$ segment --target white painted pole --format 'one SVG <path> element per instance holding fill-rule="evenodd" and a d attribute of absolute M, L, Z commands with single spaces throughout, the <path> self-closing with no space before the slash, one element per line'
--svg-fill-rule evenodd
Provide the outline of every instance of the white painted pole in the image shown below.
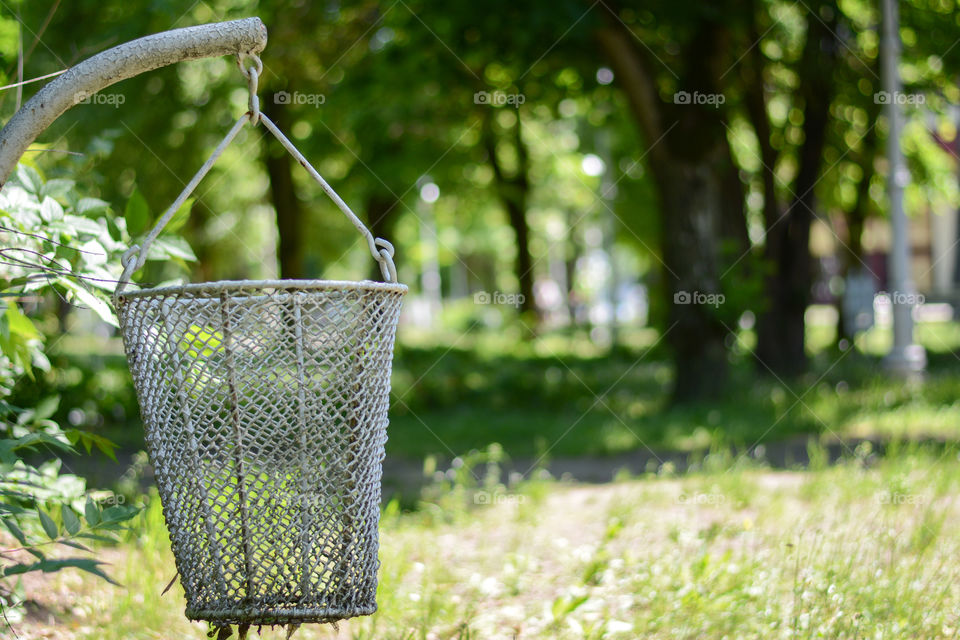
<path fill-rule="evenodd" d="M 902 90 L 898 67 L 900 55 L 899 23 L 897 0 L 882 0 L 883 18 L 883 37 L 881 51 L 883 91 L 879 95 L 884 97 L 889 129 L 887 140 L 887 153 L 890 169 L 888 179 L 888 191 L 892 237 L 889 258 L 889 292 L 893 310 L 893 345 L 885 360 L 886 367 L 895 374 L 908 375 L 923 370 L 927 364 L 923 346 L 914 343 L 914 326 L 912 312 L 916 302 L 916 292 L 911 272 L 911 264 L 909 230 L 903 206 L 903 191 L 910 178 L 900 147 L 902 127 L 902 115 L 900 101 Z"/>

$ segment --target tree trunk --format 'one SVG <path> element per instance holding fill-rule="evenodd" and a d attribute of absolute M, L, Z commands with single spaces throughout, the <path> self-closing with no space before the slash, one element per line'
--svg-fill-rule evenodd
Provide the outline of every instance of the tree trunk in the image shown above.
<path fill-rule="evenodd" d="M 847 241 L 840 250 L 842 263 L 841 268 L 844 279 L 853 271 L 859 271 L 863 266 L 863 257 L 862 236 L 870 206 L 869 186 L 874 174 L 874 164 L 876 148 L 876 127 L 872 127 L 867 132 L 862 143 L 863 147 L 860 156 L 861 178 L 857 186 L 855 201 L 845 217 Z M 836 333 L 838 346 L 841 340 L 846 340 L 852 344 L 855 335 L 848 334 L 842 304 L 838 306 L 838 316 Z M 868 122 L 875 122 L 875 118 L 872 114 Z M 875 111 L 879 111 L 878 105 Z"/>
<path fill-rule="evenodd" d="M 781 214 L 778 202 L 775 173 L 779 156 L 771 141 L 771 126 L 768 118 L 764 71 L 765 58 L 759 45 L 750 48 L 743 65 L 744 76 L 745 106 L 758 141 L 761 164 L 760 174 L 764 197 L 763 214 L 765 229 L 773 227 Z M 757 23 L 758 12 L 755 0 L 749 2 L 750 20 L 748 31 L 750 41 L 759 43 L 761 39 L 760 27 Z"/>
<path fill-rule="evenodd" d="M 646 153 L 661 205 L 662 227 L 661 247 L 665 280 L 665 302 L 670 311 L 665 338 L 672 348 L 675 361 L 674 402 L 701 399 L 718 395 L 727 383 L 728 364 L 725 343 L 729 330 L 721 318 L 720 308 L 725 302 L 721 282 L 748 247 L 741 186 L 726 137 L 725 111 L 720 104 L 666 104 L 661 99 L 646 56 L 631 32 L 622 24 L 610 2 L 604 2 L 608 25 L 597 32 L 598 39 L 627 98 L 636 122 L 649 146 Z M 682 90 L 720 96 L 721 77 L 729 64 L 730 43 L 723 24 L 704 19 L 683 49 L 684 71 L 677 86 Z M 724 251 L 727 244 L 734 250 L 730 254 Z"/>
<path fill-rule="evenodd" d="M 800 91 L 804 104 L 804 140 L 798 151 L 799 169 L 793 185 L 792 201 L 787 211 L 767 228 L 765 256 L 774 271 L 766 280 L 766 298 L 770 307 L 759 316 L 757 355 L 761 371 L 769 371 L 777 375 L 797 375 L 806 369 L 804 316 L 810 301 L 812 272 L 809 246 L 810 230 L 816 204 L 814 191 L 819 178 L 829 119 L 829 109 L 834 90 L 831 74 L 822 71 L 833 67 L 837 45 L 834 34 L 839 11 L 833 2 L 813 5 L 807 17 L 807 37 L 800 65 L 802 81 Z M 826 23 L 814 13 L 823 6 L 829 9 Z"/>
<path fill-rule="evenodd" d="M 577 219 L 572 209 L 568 209 L 566 213 L 567 231 L 564 261 L 564 270 L 566 290 L 565 294 L 566 304 L 571 326 L 577 326 L 577 321 L 576 267 L 580 254 L 579 241 L 577 237 L 576 223 Z"/>
<path fill-rule="evenodd" d="M 497 154 L 497 145 L 501 140 L 494 131 L 493 111 L 491 108 L 484 121 L 483 140 L 489 162 L 493 171 L 498 195 L 507 213 L 509 223 L 515 234 L 517 252 L 515 264 L 515 270 L 522 298 L 519 307 L 521 312 L 536 313 L 533 288 L 534 281 L 533 262 L 530 248 L 529 227 L 526 216 L 529 189 L 528 174 L 528 158 L 527 149 L 521 134 L 520 113 L 518 109 L 511 142 L 514 148 L 517 165 L 512 175 L 507 175 Z"/>
<path fill-rule="evenodd" d="M 504 202 L 511 226 L 516 236 L 517 252 L 515 267 L 520 289 L 519 293 L 523 296 L 520 305 L 521 312 L 535 312 L 533 284 L 533 265 L 531 253 L 529 247 L 529 228 L 526 218 L 525 196 L 521 201 L 512 199 Z"/>
<path fill-rule="evenodd" d="M 673 350 L 676 368 L 673 399 L 680 402 L 718 396 L 726 382 L 727 360 L 724 340 L 728 331 L 718 317 L 718 303 L 697 302 L 721 294 L 720 278 L 721 269 L 719 240 L 722 228 L 723 184 L 715 169 L 720 155 L 719 148 L 716 153 L 694 160 L 673 163 L 658 172 L 664 176 L 657 180 L 662 202 L 662 247 L 669 308 L 667 340 Z"/>
<path fill-rule="evenodd" d="M 275 210 L 278 233 L 278 258 L 281 278 L 299 279 L 307 277 L 305 270 L 305 246 L 303 240 L 304 229 L 303 220 L 303 207 L 296 194 L 292 171 L 293 159 L 287 151 L 272 136 L 268 136 L 264 153 L 264 160 L 270 183 L 270 197 Z M 264 100 L 262 104 L 263 110 L 268 116 L 282 130 L 289 130 L 288 124 L 289 119 L 285 105 L 276 105 L 271 101 Z"/>

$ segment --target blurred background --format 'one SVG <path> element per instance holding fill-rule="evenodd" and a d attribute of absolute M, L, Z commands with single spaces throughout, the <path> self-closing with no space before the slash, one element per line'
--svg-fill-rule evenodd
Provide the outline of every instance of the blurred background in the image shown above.
<path fill-rule="evenodd" d="M 917 339 L 929 353 L 926 383 L 915 387 L 888 380 L 878 365 L 891 346 L 890 225 L 888 219 L 885 93 L 880 81 L 880 10 L 874 3 L 736 3 L 728 7 L 498 2 L 453 8 L 444 3 L 196 2 L 192 3 L 37 2 L 9 4 L 0 28 L 4 84 L 16 83 L 21 59 L 26 79 L 53 73 L 120 42 L 175 27 L 259 14 L 270 30 L 259 94 L 264 108 L 374 232 L 395 244 L 400 280 L 409 285 L 397 353 L 390 452 L 419 458 L 430 452 L 449 457 L 498 441 L 513 455 L 609 454 L 650 447 L 683 450 L 730 444 L 746 447 L 803 433 L 839 437 L 956 436 L 960 326 L 954 322 L 960 276 L 957 141 L 960 25 L 950 3 L 903 3 L 901 20 L 903 92 L 894 96 L 904 115 L 902 148 L 911 179 L 904 189 Z M 246 84 L 233 59 L 221 58 L 163 68 L 106 89 L 61 117 L 25 158 L 51 179 L 70 177 L 82 195 L 105 201 L 134 239 L 152 226 L 247 104 Z M 202 183 L 176 224 L 177 248 L 141 273 L 142 283 L 249 278 L 380 278 L 355 229 L 262 127 L 245 131 Z M 109 436 L 127 450 L 141 446 L 137 411 L 115 333 L 89 313 L 48 295 L 29 310 L 49 336 L 52 371 L 16 390 L 20 405 L 59 395 L 56 419 Z M 0 110 L 7 118 L 43 82 L 0 92 Z M 115 279 L 119 264 L 103 264 Z"/>
<path fill-rule="evenodd" d="M 883 49 L 880 3 L 865 0 L 746 0 L 726 3 L 4 0 L 0 12 L 0 85 L 54 74 L 106 48 L 160 30 L 259 15 L 270 31 L 259 92 L 262 107 L 377 236 L 391 240 L 400 281 L 408 285 L 396 350 L 385 480 L 388 494 L 405 496 L 439 468 L 492 461 L 528 478 L 534 469 L 608 482 L 621 469 L 638 474 L 695 467 L 705 454 L 730 452 L 777 467 L 864 456 L 902 442 L 951 446 L 960 428 L 960 11 L 948 0 L 900 1 L 896 90 L 881 82 Z M 75 444 L 94 445 L 117 456 L 73 457 L 69 469 L 103 487 L 142 469 L 142 426 L 118 334 L 104 295 L 118 275 L 123 243 L 140 238 L 162 214 L 247 105 L 247 83 L 231 57 L 168 66 L 110 87 L 58 118 L 25 156 L 16 182 L 68 213 L 57 237 L 84 255 L 10 233 L 1 244 L 41 243 L 34 258 L 5 253 L 0 275 L 7 295 L 4 405 L 10 425 L 58 424 Z M 246 128 L 193 195 L 140 275 L 141 284 L 219 279 L 380 279 L 379 269 L 351 224 L 264 128 Z M 913 340 L 923 350 L 910 375 L 891 366 L 894 307 L 908 308 Z M 896 240 L 890 215 L 902 203 L 906 267 L 895 279 L 888 262 Z M 0 91 L 0 118 L 6 120 L 45 80 Z M 903 171 L 889 148 L 891 104 L 900 115 Z"/>

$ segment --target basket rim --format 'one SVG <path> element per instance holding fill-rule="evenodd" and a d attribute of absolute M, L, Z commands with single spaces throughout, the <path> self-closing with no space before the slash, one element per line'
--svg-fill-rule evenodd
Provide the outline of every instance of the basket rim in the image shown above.
<path fill-rule="evenodd" d="M 295 623 L 328 623 L 358 617 L 371 615 L 377 612 L 378 606 L 375 602 L 366 606 L 344 607 L 301 607 L 285 608 L 273 606 L 262 607 L 254 605 L 234 608 L 194 608 L 188 604 L 185 610 L 185 616 L 192 620 L 237 624 L 250 623 L 256 625 L 265 625 Z"/>
<path fill-rule="evenodd" d="M 368 280 L 356 281 L 309 279 L 279 279 L 277 280 L 224 280 L 142 289 L 135 291 L 125 291 L 114 297 L 118 300 L 156 296 L 166 296 L 184 293 L 198 294 L 209 293 L 211 298 L 225 291 L 232 291 L 258 289 L 269 289 L 291 291 L 311 291 L 362 290 L 406 294 L 409 286 L 399 283 L 391 283 Z"/>

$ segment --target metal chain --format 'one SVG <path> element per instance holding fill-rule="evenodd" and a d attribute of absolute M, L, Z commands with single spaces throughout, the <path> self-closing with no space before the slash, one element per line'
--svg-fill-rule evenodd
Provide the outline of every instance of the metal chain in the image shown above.
<path fill-rule="evenodd" d="M 259 123 L 260 119 L 259 99 L 257 94 L 258 90 L 258 80 L 263 68 L 261 59 L 256 55 L 251 55 L 247 56 L 255 63 L 252 67 L 246 67 L 243 63 L 243 56 L 237 53 L 237 62 L 243 75 L 248 79 L 248 88 L 249 92 L 248 103 L 251 124 L 256 125 Z"/>

